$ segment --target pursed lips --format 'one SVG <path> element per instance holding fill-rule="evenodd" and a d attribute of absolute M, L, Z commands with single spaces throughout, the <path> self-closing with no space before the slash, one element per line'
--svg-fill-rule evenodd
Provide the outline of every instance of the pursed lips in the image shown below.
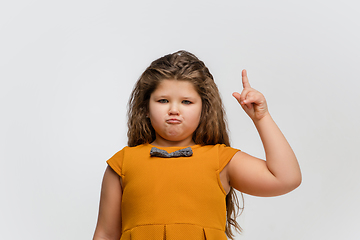
<path fill-rule="evenodd" d="M 167 118 L 166 123 L 171 124 L 177 124 L 181 123 L 181 120 L 174 118 L 170 119 L 168 119 Z"/>

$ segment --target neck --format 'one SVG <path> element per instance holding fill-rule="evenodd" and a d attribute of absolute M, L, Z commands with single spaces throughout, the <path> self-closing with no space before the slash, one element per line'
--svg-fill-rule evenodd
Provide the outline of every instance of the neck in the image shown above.
<path fill-rule="evenodd" d="M 172 141 L 164 139 L 160 137 L 156 137 L 156 138 L 151 144 L 158 147 L 184 147 L 191 146 L 195 145 L 194 141 L 191 139 L 187 139 L 179 141 Z"/>

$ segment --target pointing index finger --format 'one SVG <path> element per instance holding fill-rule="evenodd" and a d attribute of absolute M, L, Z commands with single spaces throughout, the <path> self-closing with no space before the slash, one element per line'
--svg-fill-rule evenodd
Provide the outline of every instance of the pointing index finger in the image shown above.
<path fill-rule="evenodd" d="M 244 69 L 242 72 L 242 80 L 243 88 L 251 88 L 250 83 L 249 85 L 249 81 L 248 79 L 246 70 Z"/>

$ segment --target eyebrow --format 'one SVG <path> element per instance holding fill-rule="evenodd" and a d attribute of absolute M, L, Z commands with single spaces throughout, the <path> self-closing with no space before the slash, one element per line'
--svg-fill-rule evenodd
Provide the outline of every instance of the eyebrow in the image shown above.
<path fill-rule="evenodd" d="M 153 95 L 157 98 L 167 98 L 170 96 L 168 95 Z"/>
<path fill-rule="evenodd" d="M 157 98 L 167 98 L 171 97 L 171 95 L 153 95 Z M 194 97 L 188 96 L 182 96 L 179 98 L 184 99 L 194 99 Z"/>

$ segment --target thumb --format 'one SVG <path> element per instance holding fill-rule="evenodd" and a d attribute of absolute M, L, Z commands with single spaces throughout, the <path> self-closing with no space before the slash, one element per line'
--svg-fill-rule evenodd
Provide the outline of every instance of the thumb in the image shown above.
<path fill-rule="evenodd" d="M 240 104 L 240 95 L 241 97 L 240 93 L 236 92 L 235 91 L 232 95 Z"/>

